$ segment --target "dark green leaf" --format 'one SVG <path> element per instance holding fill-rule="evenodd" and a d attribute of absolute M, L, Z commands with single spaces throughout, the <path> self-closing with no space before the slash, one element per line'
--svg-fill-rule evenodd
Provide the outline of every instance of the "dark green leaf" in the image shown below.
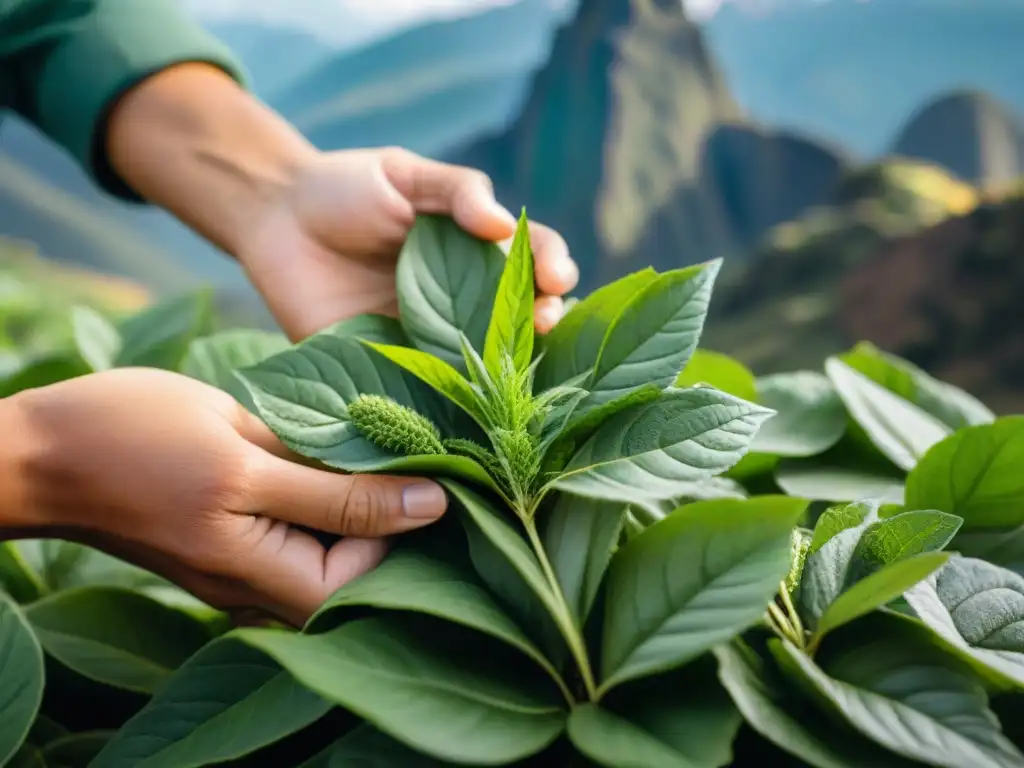
<path fill-rule="evenodd" d="M 90 373 L 89 367 L 76 355 L 51 355 L 31 361 L 0 381 L 0 398 L 7 397 L 22 391 L 46 386 Z"/>
<path fill-rule="evenodd" d="M 751 444 L 751 452 L 790 457 L 808 457 L 823 453 L 838 442 L 846 430 L 846 412 L 842 401 L 826 376 L 816 372 L 802 371 L 764 377 L 757 379 L 757 402 L 777 412 L 762 425 Z"/>
<path fill-rule="evenodd" d="M 686 759 L 675 750 L 627 719 L 591 703 L 584 703 L 573 709 L 568 722 L 568 733 L 574 744 L 588 757 L 600 765 L 612 768 L 689 768 L 697 764 Z"/>
<path fill-rule="evenodd" d="M 517 371 L 525 371 L 530 365 L 533 357 L 534 339 L 534 260 L 530 240 L 527 216 L 524 209 L 521 215 L 496 293 L 493 310 L 485 339 L 483 359 L 492 376 L 498 376 L 502 369 L 502 359 L 506 354 L 511 357 Z"/>
<path fill-rule="evenodd" d="M 30 605 L 26 610 L 27 617 L 44 650 L 63 664 L 83 676 L 114 687 L 152 694 L 186 659 L 211 639 L 207 628 L 191 617 L 137 593 L 114 587 L 86 587 L 59 592 Z"/>
<path fill-rule="evenodd" d="M 813 500 L 837 502 L 851 502 L 866 498 L 873 498 L 892 503 L 902 504 L 904 500 L 904 480 L 898 470 L 868 465 L 861 466 L 830 461 L 825 459 L 785 460 L 780 463 L 775 474 L 775 481 L 787 494 Z"/>
<path fill-rule="evenodd" d="M 5 764 L 18 750 L 25 738 L 36 715 L 42 700 L 44 678 L 43 657 L 38 643 L 18 607 L 4 594 L 0 592 L 0 765 Z"/>
<path fill-rule="evenodd" d="M 236 370 L 256 365 L 269 357 L 286 349 L 290 344 L 283 334 L 252 330 L 229 330 L 209 337 L 192 340 L 182 364 L 181 372 L 229 393 L 249 410 L 255 413 L 255 406 L 247 389 L 235 375 Z"/>
<path fill-rule="evenodd" d="M 506 259 L 499 246 L 478 239 L 463 231 L 455 221 L 447 217 L 419 216 L 399 257 L 396 276 L 401 323 L 417 348 L 434 355 L 460 370 L 465 370 L 458 332 L 464 333 L 475 349 L 482 351 L 495 297 Z"/>
<path fill-rule="evenodd" d="M 135 589 L 170 584 L 165 580 L 152 573 L 99 550 L 64 540 L 52 539 L 36 540 L 32 539 L 12 542 L 26 562 L 38 575 L 49 592 L 84 586 L 113 586 Z"/>
<path fill-rule="evenodd" d="M 272 656 L 308 688 L 361 716 L 386 733 L 426 754 L 458 762 L 502 764 L 535 754 L 552 742 L 563 730 L 566 714 L 559 706 L 557 688 L 545 686 L 506 659 L 494 664 L 477 634 L 470 638 L 472 645 L 459 641 L 458 635 L 425 630 L 404 616 L 390 616 L 351 622 L 323 634 L 304 635 L 278 630 L 238 630 L 236 636 Z"/>
<path fill-rule="evenodd" d="M 113 736 L 114 731 L 91 731 L 71 734 L 55 740 L 42 747 L 40 753 L 45 765 L 49 768 L 81 768 L 88 765 L 94 759 Z"/>
<path fill-rule="evenodd" d="M 302 764 L 299 768 L 432 768 L 457 764 L 444 762 L 417 752 L 369 725 L 363 724 L 339 739 L 314 757 Z"/>
<path fill-rule="evenodd" d="M 89 768 L 195 768 L 238 758 L 300 730 L 326 714 L 332 706 L 299 684 L 275 662 L 256 650 L 228 636 L 206 646 L 188 661 L 156 694 L 146 706 L 126 723 Z"/>
<path fill-rule="evenodd" d="M 1024 416 L 1002 417 L 991 424 L 964 428 L 934 446 L 907 477 L 907 505 L 916 508 L 938 509 L 963 517 L 965 531 L 990 528 L 1015 527 L 1024 524 L 1024 473 L 1021 468 L 1024 457 Z"/>
<path fill-rule="evenodd" d="M 758 402 L 757 383 L 752 373 L 741 363 L 722 353 L 699 348 L 694 350 L 686 366 L 676 380 L 674 386 L 684 388 L 700 384 L 708 385 L 748 401 Z"/>
<path fill-rule="evenodd" d="M 209 289 L 162 303 L 128 319 L 119 328 L 123 342 L 115 361 L 117 367 L 135 366 L 152 367 L 177 371 L 187 352 L 189 344 L 195 339 L 212 331 L 212 293 Z"/>
<path fill-rule="evenodd" d="M 77 306 L 72 309 L 72 330 L 77 351 L 94 372 L 113 368 L 121 348 L 122 340 L 119 331 L 111 322 L 92 308 L 85 306 Z"/>
<path fill-rule="evenodd" d="M 693 483 L 719 473 L 739 461 L 757 428 L 773 412 L 711 388 L 695 388 L 686 390 L 669 390 L 654 402 L 628 408 L 612 417 L 575 453 L 562 474 L 551 483 L 554 487 L 581 496 L 647 505 L 684 494 Z"/>
<path fill-rule="evenodd" d="M 47 590 L 41 578 L 24 558 L 13 542 L 0 542 L 0 590 L 6 591 L 14 600 L 20 603 L 32 602 L 42 596 Z"/>
<path fill-rule="evenodd" d="M 603 688 L 608 689 L 627 680 L 659 673 L 682 665 L 726 641 L 760 620 L 790 568 L 790 532 L 807 503 L 797 499 L 764 496 L 752 499 L 697 502 L 652 525 L 621 548 L 613 558 L 608 578 L 602 659 Z"/>

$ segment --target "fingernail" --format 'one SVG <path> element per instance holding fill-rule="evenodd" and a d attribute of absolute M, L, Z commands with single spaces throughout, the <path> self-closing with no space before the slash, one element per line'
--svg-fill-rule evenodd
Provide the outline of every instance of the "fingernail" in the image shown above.
<path fill-rule="evenodd" d="M 443 489 L 435 483 L 420 483 L 407 486 L 403 489 L 403 509 L 405 516 L 416 519 L 430 519 L 440 517 L 444 512 L 447 506 L 447 497 Z"/>

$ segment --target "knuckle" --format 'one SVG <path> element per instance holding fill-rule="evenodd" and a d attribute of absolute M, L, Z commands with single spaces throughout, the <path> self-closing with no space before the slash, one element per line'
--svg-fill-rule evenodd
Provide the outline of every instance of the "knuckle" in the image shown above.
<path fill-rule="evenodd" d="M 328 511 L 328 518 L 333 530 L 343 535 L 358 536 L 371 535 L 379 530 L 387 511 L 384 496 L 380 491 L 378 484 L 361 477 L 353 480 L 349 485 L 347 493 L 333 501 Z"/>

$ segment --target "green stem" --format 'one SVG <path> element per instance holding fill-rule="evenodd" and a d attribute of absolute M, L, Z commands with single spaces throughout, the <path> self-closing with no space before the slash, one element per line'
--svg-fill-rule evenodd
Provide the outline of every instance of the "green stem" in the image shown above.
<path fill-rule="evenodd" d="M 581 635 L 572 617 L 572 613 L 567 603 L 537 531 L 535 522 L 531 519 L 523 519 L 527 534 L 559 609 L 553 616 L 567 643 L 576 663 L 589 699 L 594 702 L 597 697 L 597 688 L 587 651 Z"/>
<path fill-rule="evenodd" d="M 780 591 L 781 597 L 792 627 L 800 640 L 800 646 L 803 646 L 805 631 L 796 608 L 793 602 L 784 582 L 780 584 Z"/>
<path fill-rule="evenodd" d="M 796 642 L 795 632 L 793 627 L 774 601 L 768 605 L 768 611 L 780 632 L 789 640 Z"/>

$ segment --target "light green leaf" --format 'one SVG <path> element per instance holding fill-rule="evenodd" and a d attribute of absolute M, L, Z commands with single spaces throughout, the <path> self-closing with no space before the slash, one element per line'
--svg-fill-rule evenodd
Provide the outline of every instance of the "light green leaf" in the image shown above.
<path fill-rule="evenodd" d="M 1024 576 L 978 559 L 955 557 L 929 579 L 918 584 L 908 591 L 905 597 L 915 614 L 942 638 L 996 673 L 1007 687 L 1024 688 Z"/>
<path fill-rule="evenodd" d="M 151 694 L 191 655 L 211 639 L 206 626 L 186 614 L 167 607 L 140 594 L 114 587 L 85 587 L 56 593 L 27 607 L 26 615 L 44 650 L 65 666 L 86 677 L 117 688 Z"/>
<path fill-rule="evenodd" d="M 51 592 L 85 586 L 108 586 L 135 589 L 170 584 L 166 580 L 148 571 L 101 551 L 72 542 L 55 539 L 29 539 L 12 542 L 27 565 L 38 574 L 47 591 Z"/>
<path fill-rule="evenodd" d="M 790 457 L 806 457 L 819 455 L 835 445 L 846 431 L 846 413 L 843 403 L 827 377 L 817 372 L 799 371 L 758 378 L 756 402 L 777 412 L 762 425 L 751 444 L 751 452 Z"/>
<path fill-rule="evenodd" d="M 192 340 L 212 332 L 212 290 L 204 290 L 162 303 L 124 321 L 119 328 L 123 342 L 115 362 L 116 367 L 136 366 L 160 368 L 174 371 L 178 370 Z"/>
<path fill-rule="evenodd" d="M 607 332 L 624 307 L 642 290 L 658 279 L 659 275 L 651 268 L 646 268 L 600 288 L 572 307 L 543 339 L 544 356 L 538 365 L 535 380 L 536 390 L 540 391 L 560 385 L 592 370 L 596 363 Z"/>
<path fill-rule="evenodd" d="M 622 310 L 607 331 L 587 389 L 592 393 L 580 408 L 587 411 L 624 397 L 642 385 L 654 385 L 663 390 L 675 382 L 696 348 L 704 323 L 713 286 L 722 262 L 718 260 L 667 272 L 637 293 Z"/>
<path fill-rule="evenodd" d="M 934 446 L 907 477 L 907 504 L 911 507 L 937 509 L 963 517 L 965 531 L 1003 527 L 1008 528 L 1024 525 L 1024 473 L 1021 468 L 1024 457 L 1024 416 L 1007 416 L 991 424 L 964 428 Z"/>
<path fill-rule="evenodd" d="M 932 510 L 911 510 L 890 515 L 866 528 L 855 549 L 849 579 L 856 580 L 881 567 L 926 552 L 936 552 L 945 548 L 953 539 L 960 527 L 962 521 L 959 517 Z"/>
<path fill-rule="evenodd" d="M 719 473 L 739 461 L 757 428 L 773 412 L 708 387 L 685 390 L 670 389 L 657 400 L 621 411 L 603 424 L 573 456 L 561 475 L 551 482 L 555 488 L 581 496 L 649 505 L 684 494 L 693 483 Z"/>
<path fill-rule="evenodd" d="M 18 607 L 4 594 L 0 591 L 0 715 L 0 765 L 5 764 L 20 748 L 36 716 L 42 700 L 44 680 L 43 656 L 37 641 Z"/>
<path fill-rule="evenodd" d="M 859 373 L 835 357 L 827 359 L 825 366 L 826 372 L 853 419 L 861 426 L 875 447 L 898 467 L 906 471 L 910 471 L 928 450 L 951 433 L 950 428 L 910 402 L 898 396 Z"/>
<path fill-rule="evenodd" d="M 298 768 L 344 768 L 349 765 L 364 768 L 432 768 L 458 764 L 445 762 L 419 753 L 369 725 L 363 724 L 331 744 L 320 753 L 304 763 Z"/>
<path fill-rule="evenodd" d="M 332 705 L 300 685 L 275 662 L 262 653 L 227 635 L 203 648 L 185 663 L 138 713 L 125 723 L 89 768 L 197 768 L 236 759 L 298 731 L 319 719 L 331 709 Z"/>
<path fill-rule="evenodd" d="M 553 508 L 544 514 L 542 540 L 547 554 L 562 591 L 578 626 L 584 626 L 622 530 L 625 508 L 621 503 L 584 499 L 560 493 Z"/>
<path fill-rule="evenodd" d="M 93 371 L 102 371 L 113 368 L 121 348 L 122 340 L 119 331 L 109 320 L 92 308 L 85 306 L 75 306 L 72 310 L 71 324 L 76 347 L 80 355 Z"/>
<path fill-rule="evenodd" d="M 872 500 L 864 500 L 830 507 L 820 515 L 814 527 L 812 537 L 808 549 L 808 556 L 812 555 L 841 532 L 870 524 L 878 520 L 880 512 L 880 502 Z"/>
<path fill-rule="evenodd" d="M 790 568 L 790 531 L 807 506 L 803 500 L 764 496 L 746 500 L 719 500 L 693 503 L 650 527 L 623 546 L 613 558 L 608 578 L 602 659 L 603 690 L 630 680 L 677 668 L 738 634 L 761 619 Z"/>
<path fill-rule="evenodd" d="M 426 754 L 457 762 L 500 765 L 527 757 L 547 747 L 563 731 L 566 714 L 558 705 L 558 691 L 545 678 L 532 676 L 508 658 L 495 658 L 477 634 L 460 634 L 453 625 L 417 624 L 411 616 L 388 616 L 351 622 L 323 634 L 304 635 L 278 630 L 238 630 L 236 636 L 276 659 L 305 686 L 369 721 L 380 730 Z"/>
<path fill-rule="evenodd" d="M 879 467 L 850 465 L 823 459 L 785 460 L 779 464 L 775 474 L 775 480 L 779 487 L 789 495 L 807 499 L 835 502 L 851 502 L 866 498 L 878 499 L 889 503 L 902 504 L 904 500 L 904 482 L 898 470 Z"/>
<path fill-rule="evenodd" d="M 988 708 L 984 687 L 965 664 L 936 646 L 918 629 L 906 622 L 875 613 L 875 620 L 857 624 L 861 631 L 849 633 L 843 646 L 821 656 L 820 666 L 787 641 L 769 640 L 770 650 L 787 673 L 811 690 L 815 696 L 856 730 L 897 755 L 945 768 L 961 768 L 968 766 L 1019 767 L 1024 758 L 1000 732 L 997 719 Z"/>
<path fill-rule="evenodd" d="M 24 558 L 13 542 L 0 542 L 0 590 L 5 591 L 18 603 L 27 603 L 36 600 L 44 594 L 47 590 L 46 586 L 38 574 Z"/>
<path fill-rule="evenodd" d="M 488 325 L 506 257 L 498 245 L 480 240 L 463 231 L 455 221 L 447 217 L 419 216 L 400 254 L 396 275 L 399 310 L 402 326 L 417 348 L 438 357 L 460 370 L 465 370 L 458 334 L 463 332 L 476 350 L 483 349 Z"/>
<path fill-rule="evenodd" d="M 208 337 L 192 340 L 181 366 L 181 373 L 228 392 L 251 412 L 255 412 L 255 406 L 247 389 L 235 375 L 236 370 L 253 366 L 289 347 L 288 339 L 282 334 L 253 330 L 229 330 Z"/>
<path fill-rule="evenodd" d="M 674 386 L 684 388 L 700 384 L 708 385 L 743 399 L 753 402 L 758 402 L 757 384 L 753 374 L 743 364 L 724 354 L 704 349 L 696 348 L 682 372 L 675 381 Z"/>
<path fill-rule="evenodd" d="M 501 374 L 503 355 L 511 356 L 517 371 L 524 371 L 531 365 L 534 345 L 534 260 L 530 240 L 527 215 L 524 209 L 521 215 L 518 224 L 496 293 L 493 310 L 485 340 L 483 359 L 487 369 L 493 377 Z"/>

